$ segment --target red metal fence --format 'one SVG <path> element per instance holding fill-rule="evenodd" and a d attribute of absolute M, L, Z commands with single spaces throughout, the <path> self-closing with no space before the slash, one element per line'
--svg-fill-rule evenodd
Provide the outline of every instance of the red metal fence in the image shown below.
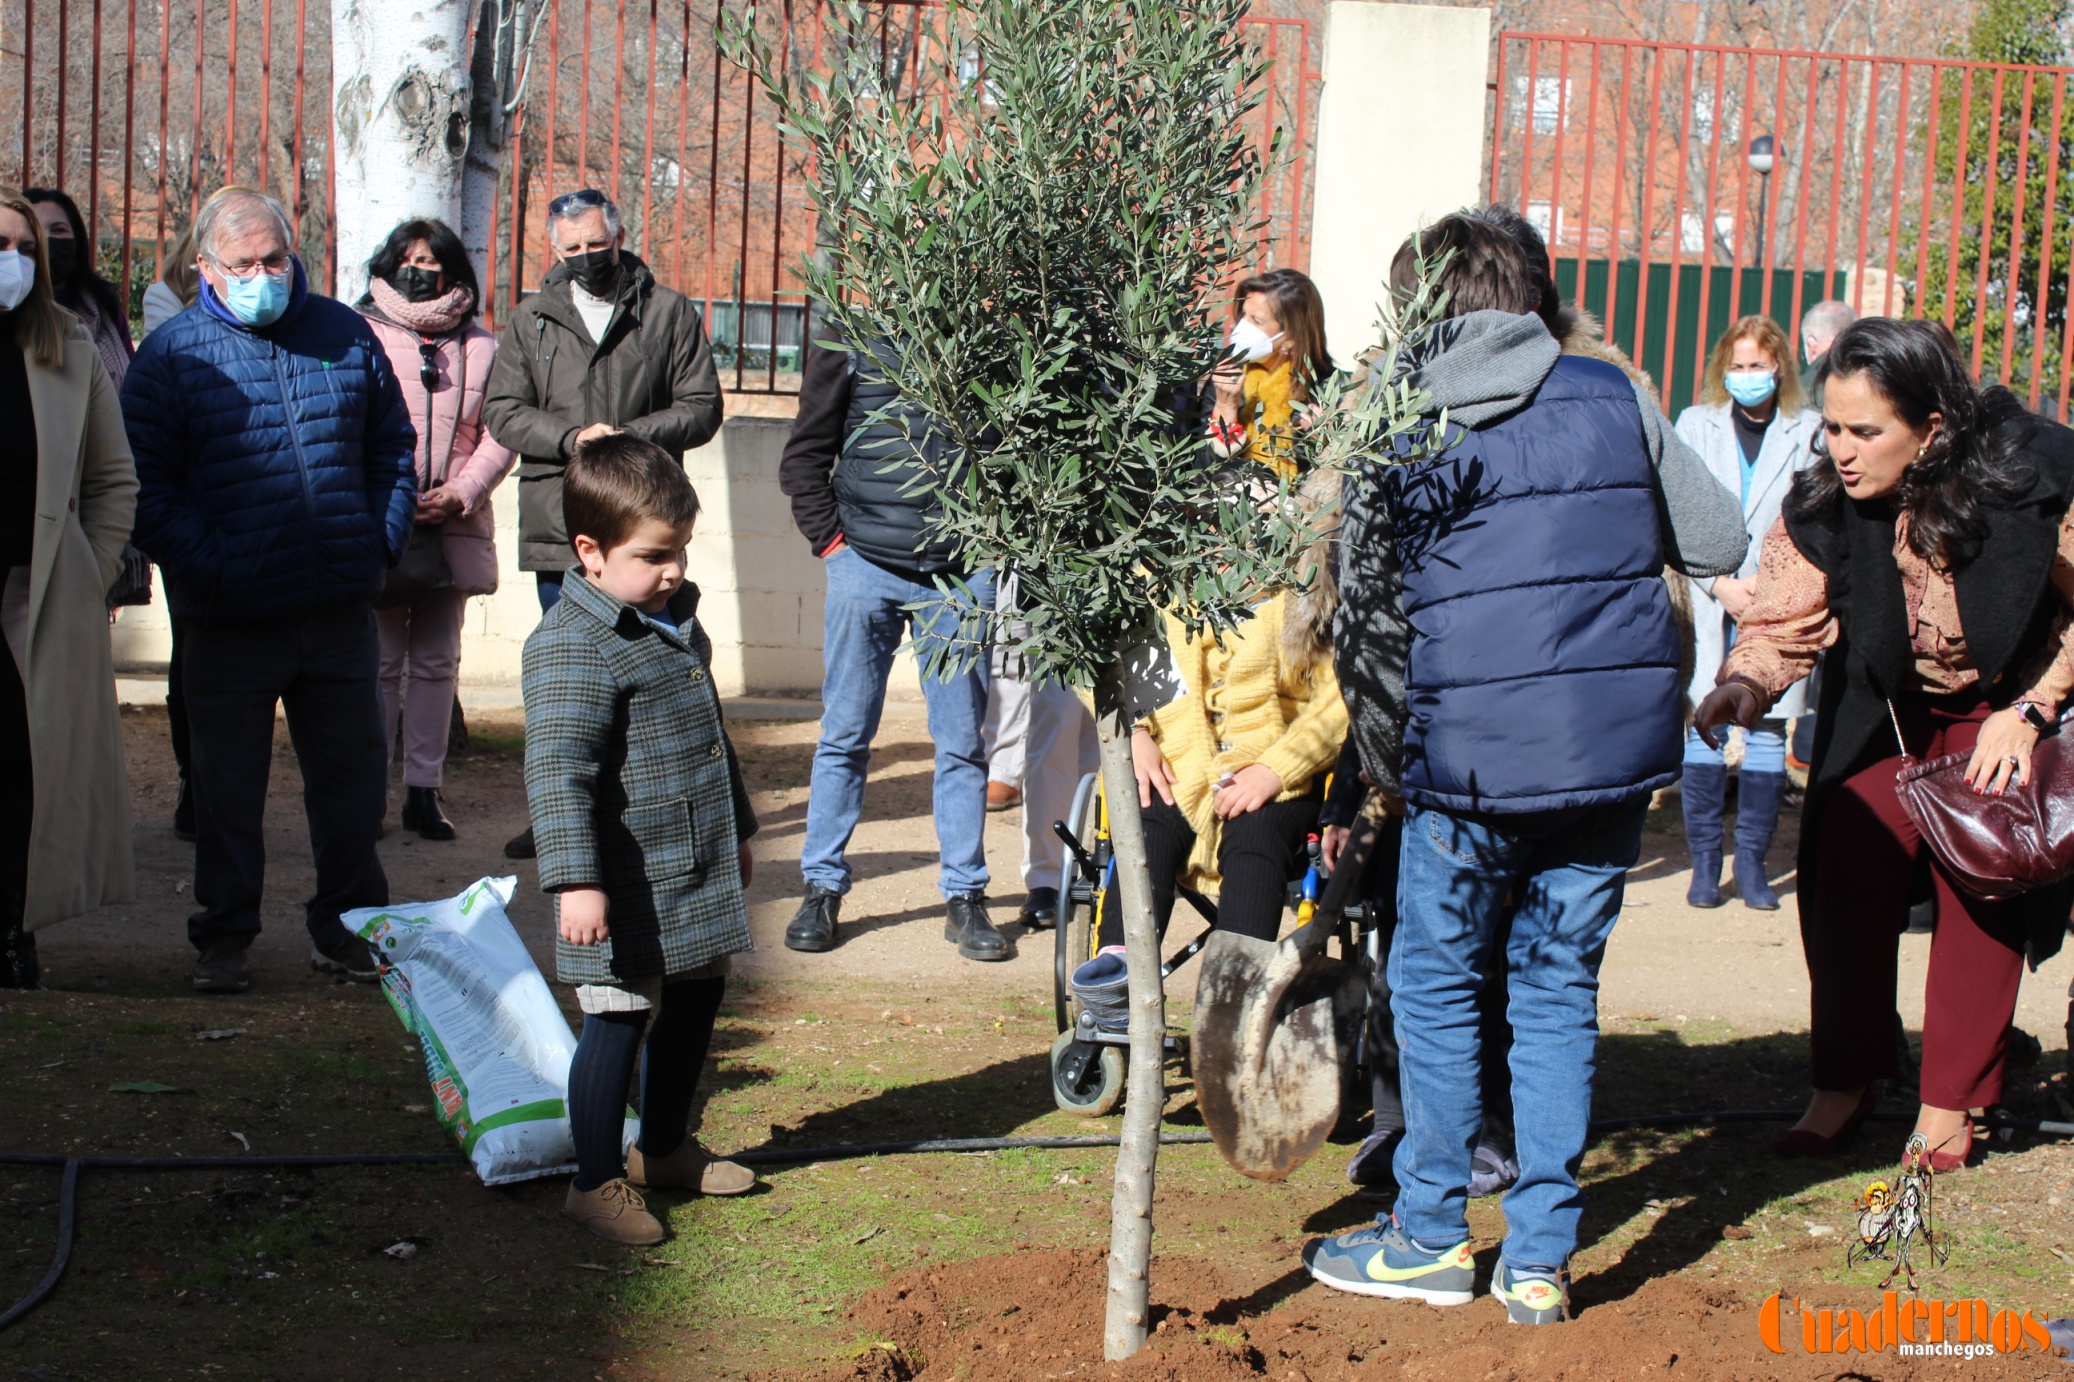
<path fill-rule="evenodd" d="M 1618 341 L 1653 371 L 1669 403 L 1697 392 L 1709 344 L 1735 314 L 1769 312 L 1792 329 L 1814 300 L 1840 296 L 1863 313 L 1937 317 L 1953 328 L 1979 376 L 1998 379 L 2064 418 L 2070 390 L 2069 231 L 2074 222 L 2074 118 L 2066 69 L 1506 32 L 1499 42 L 1489 174 L 1490 196 L 1517 203 L 1547 232 L 1560 277 L 1603 314 Z"/>
<path fill-rule="evenodd" d="M 669 284 L 702 301 L 728 384 L 738 392 L 793 392 L 806 310 L 794 265 L 813 246 L 813 219 L 798 151 L 782 145 L 768 101 L 719 53 L 713 34 L 720 0 L 543 0 L 548 6 L 492 217 L 487 310 L 493 316 L 536 285 L 550 258 L 544 237 L 545 204 L 557 193 L 590 184 L 608 190 L 624 211 L 629 245 Z M 314 283 L 336 284 L 330 122 L 329 0 L 0 0 L 0 90 L 20 90 L 21 100 L 0 105 L 0 171 L 72 192 L 88 219 L 106 269 L 133 303 L 209 190 L 233 181 L 263 186 L 294 209 Z M 1258 18 L 1247 23 L 1274 64 L 1270 99 L 1257 118 L 1263 143 L 1283 131 L 1282 155 L 1260 204 L 1268 226 L 1265 261 L 1303 266 L 1308 250 L 1309 127 L 1316 82 L 1308 21 Z M 881 0 L 873 37 L 889 91 L 912 91 L 916 50 L 942 11 L 914 0 Z M 796 0 L 758 11 L 796 68 L 822 63 L 831 41 L 820 0 Z"/>

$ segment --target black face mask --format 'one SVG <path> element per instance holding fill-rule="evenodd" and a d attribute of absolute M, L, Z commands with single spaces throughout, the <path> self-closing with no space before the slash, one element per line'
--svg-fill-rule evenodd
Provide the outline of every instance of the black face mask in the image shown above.
<path fill-rule="evenodd" d="M 78 264 L 77 242 L 69 237 L 51 237 L 46 240 L 46 249 L 53 285 L 65 285 L 71 282 Z"/>
<path fill-rule="evenodd" d="M 412 265 L 406 265 L 398 268 L 391 280 L 392 286 L 408 301 L 414 303 L 430 301 L 442 296 L 443 291 L 440 285 L 441 271 Z"/>
<path fill-rule="evenodd" d="M 564 261 L 570 268 L 577 284 L 593 297 L 602 298 L 609 296 L 617 282 L 619 270 L 619 251 L 615 246 L 569 256 Z"/>

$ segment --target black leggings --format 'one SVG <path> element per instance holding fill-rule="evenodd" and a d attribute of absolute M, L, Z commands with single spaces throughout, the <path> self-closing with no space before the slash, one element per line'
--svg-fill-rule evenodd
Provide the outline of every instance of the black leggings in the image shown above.
<path fill-rule="evenodd" d="M 696 1090 L 727 981 L 717 978 L 679 981 L 662 986 L 642 1065 L 640 1146 L 645 1156 L 663 1157 L 676 1150 L 684 1142 Z M 622 1146 L 626 1097 L 650 1012 L 587 1013 L 571 1066 L 567 1104 L 578 1163 L 576 1187 L 585 1192 L 626 1174 Z"/>
<path fill-rule="evenodd" d="M 1271 942 L 1278 937 L 1287 903 L 1287 884 L 1301 869 L 1307 837 L 1316 830 L 1323 794 L 1314 791 L 1298 799 L 1268 802 L 1254 811 L 1223 822 L 1219 852 L 1220 891 L 1217 901 L 1218 928 Z M 1152 805 L 1142 813 L 1147 859 L 1152 881 L 1155 921 L 1163 938 L 1175 903 L 1177 881 L 1195 845 L 1196 834 L 1179 808 L 1155 796 Z M 1122 943 L 1121 906 L 1104 906 L 1098 944 L 1105 946 Z"/>

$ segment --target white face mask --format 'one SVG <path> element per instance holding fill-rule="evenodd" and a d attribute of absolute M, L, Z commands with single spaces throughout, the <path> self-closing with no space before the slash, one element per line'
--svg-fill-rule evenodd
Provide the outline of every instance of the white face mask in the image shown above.
<path fill-rule="evenodd" d="M 27 298 L 33 286 L 35 274 L 35 262 L 32 257 L 15 250 L 0 250 L 0 311 L 11 311 Z"/>
<path fill-rule="evenodd" d="M 1233 327 L 1230 337 L 1230 348 L 1235 358 L 1250 363 L 1263 360 L 1273 353 L 1277 342 L 1282 339 L 1281 333 L 1271 337 L 1249 319 L 1242 319 Z"/>

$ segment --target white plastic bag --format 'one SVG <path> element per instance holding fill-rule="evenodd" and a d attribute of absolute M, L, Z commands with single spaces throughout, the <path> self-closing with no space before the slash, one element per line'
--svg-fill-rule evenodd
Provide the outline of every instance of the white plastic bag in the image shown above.
<path fill-rule="evenodd" d="M 482 878 L 457 897 L 439 901 L 354 910 L 343 915 L 344 924 L 371 944 L 383 962 L 382 988 L 403 1023 L 421 1044 L 440 1122 L 453 1134 L 487 1186 L 573 1172 L 574 1156 L 565 1103 L 574 1038 L 537 966 L 504 911 L 515 889 L 515 877 Z"/>

